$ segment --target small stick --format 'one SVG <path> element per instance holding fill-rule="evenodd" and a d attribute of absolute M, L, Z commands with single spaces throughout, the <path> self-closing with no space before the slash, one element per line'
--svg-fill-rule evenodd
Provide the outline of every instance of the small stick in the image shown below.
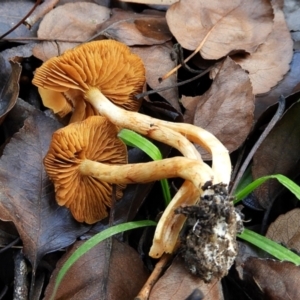
<path fill-rule="evenodd" d="M 46 0 L 48 1 L 44 1 L 28 18 L 24 21 L 25 25 L 29 27 L 29 29 L 41 18 L 47 13 L 51 10 L 52 10 L 55 5 L 60 1 L 58 0 Z"/>
<path fill-rule="evenodd" d="M 161 274 L 172 257 L 171 253 L 170 255 L 165 253 L 156 264 L 154 269 L 146 282 L 141 290 L 137 296 L 134 300 L 147 300 L 153 287 L 158 280 Z"/>

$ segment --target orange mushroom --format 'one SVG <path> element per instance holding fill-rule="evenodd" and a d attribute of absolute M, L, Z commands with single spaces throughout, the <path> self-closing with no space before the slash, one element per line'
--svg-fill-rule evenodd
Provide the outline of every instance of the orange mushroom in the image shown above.
<path fill-rule="evenodd" d="M 199 153 L 190 141 L 197 143 L 212 154 L 213 183 L 229 183 L 231 171 L 231 164 L 228 151 L 218 139 L 204 129 L 188 124 L 167 122 L 134 112 L 126 110 L 126 100 L 134 102 L 133 95 L 141 90 L 145 82 L 144 69 L 140 59 L 131 53 L 128 47 L 118 42 L 112 41 L 96 41 L 79 46 L 67 52 L 60 57 L 52 58 L 37 69 L 33 82 L 39 89 L 54 91 L 58 97 L 65 97 L 75 99 L 71 101 L 75 105 L 74 113 L 83 117 L 88 116 L 83 112 L 87 106 L 108 119 L 117 126 L 130 129 L 176 148 L 187 158 L 199 161 L 200 165 L 204 164 Z M 188 180 L 182 186 L 166 210 L 158 224 L 150 254 L 154 257 L 160 257 L 163 252 L 171 253 L 175 246 L 177 238 L 185 220 L 184 216 L 175 216 L 174 209 L 181 205 L 192 205 L 199 200 L 202 190 L 197 188 Z M 211 178 L 211 172 L 202 175 L 206 178 Z M 116 101 L 117 98 L 125 101 L 124 105 Z M 84 106 L 84 109 L 77 109 L 81 113 L 76 113 L 77 107 Z M 101 82 L 106 84 L 106 89 L 98 83 Z M 116 84 L 124 78 L 121 85 Z M 43 98 L 44 91 L 40 94 Z"/>
<path fill-rule="evenodd" d="M 63 117 L 72 111 L 72 116 L 70 122 L 80 121 L 90 116 L 100 114 L 89 102 L 85 101 L 85 92 L 91 86 L 96 87 L 108 98 L 116 105 L 132 111 L 138 111 L 142 101 L 134 99 L 134 95 L 142 91 L 145 80 L 145 71 L 142 60 L 136 55 L 130 52 L 130 49 L 124 44 L 111 40 L 102 40 L 81 45 L 71 50 L 66 51 L 62 56 L 53 58 L 44 63 L 42 67 L 37 70 L 37 76 L 33 79 L 33 83 L 39 87 L 39 92 L 45 106 L 51 109 L 61 117 Z"/>
<path fill-rule="evenodd" d="M 117 198 L 121 198 L 122 190 L 126 184 L 135 183 L 144 183 L 171 177 L 181 177 L 192 182 L 196 189 L 200 191 L 206 180 L 212 180 L 213 173 L 209 166 L 201 161 L 178 157 L 145 163 L 127 164 L 126 146 L 117 138 L 118 129 L 104 117 L 98 116 L 92 116 L 81 122 L 72 123 L 54 133 L 49 150 L 44 160 L 44 164 L 49 177 L 54 183 L 56 194 L 56 199 L 59 205 L 64 205 L 70 209 L 76 220 L 92 224 L 107 216 L 107 209 L 111 204 L 112 184 L 117 184 Z"/>

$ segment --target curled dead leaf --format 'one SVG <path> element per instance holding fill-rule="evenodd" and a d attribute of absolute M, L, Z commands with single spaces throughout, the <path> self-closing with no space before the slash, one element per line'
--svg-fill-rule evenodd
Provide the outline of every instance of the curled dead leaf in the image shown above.
<path fill-rule="evenodd" d="M 265 40 L 263 44 L 260 45 L 254 53 L 242 56 L 233 56 L 232 58 L 246 70 L 249 72 L 249 76 L 253 87 L 253 94 L 259 94 L 266 93 L 282 79 L 284 75 L 288 72 L 293 55 L 293 42 L 282 11 L 277 5 L 273 4 L 274 12 L 274 22 L 272 31 Z"/>
<path fill-rule="evenodd" d="M 167 12 L 166 16 L 169 27 L 174 36 L 183 47 L 189 50 L 196 50 L 202 42 L 203 44 L 200 50 L 201 56 L 206 59 L 218 59 L 227 55 L 233 51 L 242 50 L 252 53 L 256 50 L 259 45 L 264 42 L 266 38 L 272 30 L 273 12 L 270 2 L 266 0 L 252 0 L 254 1 L 243 0 L 223 1 L 221 6 L 220 1 L 192 0 L 182 0 L 170 6 Z"/>
<path fill-rule="evenodd" d="M 108 38 L 117 40 L 126 44 L 129 46 L 140 45 L 155 45 L 162 44 L 172 39 L 172 35 L 170 31 L 166 22 L 165 16 L 161 14 L 149 14 L 143 13 L 141 14 L 123 10 L 119 9 L 113 9 L 111 18 L 109 19 L 100 26 L 97 35 L 104 36 Z"/>

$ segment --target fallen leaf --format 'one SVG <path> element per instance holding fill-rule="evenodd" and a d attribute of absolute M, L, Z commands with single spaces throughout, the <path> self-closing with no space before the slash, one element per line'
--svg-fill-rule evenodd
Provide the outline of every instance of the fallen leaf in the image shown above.
<path fill-rule="evenodd" d="M 283 79 L 277 86 L 270 90 L 270 92 L 266 94 L 256 96 L 255 107 L 255 118 L 258 119 L 261 114 L 267 109 L 267 107 L 277 103 L 280 95 L 287 96 L 294 92 L 300 91 L 299 82 L 300 84 L 300 52 L 295 50 L 292 60 L 290 64 L 290 68 L 289 72 L 285 75 Z"/>
<path fill-rule="evenodd" d="M 253 87 L 253 92 L 255 95 L 265 93 L 278 83 L 288 71 L 290 67 L 289 65 L 293 56 L 293 41 L 285 20 L 284 14 L 278 5 L 277 6 L 273 0 L 274 18 L 274 22 L 272 31 L 265 40 L 264 43 L 259 46 L 255 52 L 251 54 L 247 54 L 242 57 L 232 57 L 237 63 L 241 65 L 243 69 L 247 70 Z"/>
<path fill-rule="evenodd" d="M 126 44 L 129 46 L 140 45 L 153 45 L 162 44 L 172 39 L 172 35 L 170 32 L 167 24 L 164 15 L 158 14 L 140 14 L 132 12 L 119 9 L 112 9 L 112 17 L 101 25 L 98 32 L 98 36 L 104 36 L 108 38 L 117 40 Z"/>
<path fill-rule="evenodd" d="M 272 30 L 273 12 L 270 2 L 266 0 L 255 0 L 251 1 L 245 0 L 223 1 L 221 6 L 220 1 L 192 0 L 182 0 L 172 5 L 171 5 L 167 12 L 166 17 L 169 27 L 176 39 L 183 47 L 189 50 L 196 50 L 200 44 L 204 43 L 200 50 L 201 56 L 206 59 L 218 59 L 227 55 L 233 51 L 243 50 L 252 54 L 260 44 L 264 42 L 266 38 Z"/>
<path fill-rule="evenodd" d="M 207 284 L 196 276 L 190 274 L 186 268 L 183 261 L 180 257 L 176 257 L 169 268 L 165 271 L 164 275 L 160 278 L 153 288 L 150 295 L 149 300 L 163 299 L 166 300 L 178 300 L 185 299 L 191 295 L 195 289 L 199 289 L 204 296 L 200 299 L 211 300 L 224 300 L 223 296 L 221 283 L 217 280 L 213 280 L 211 283 Z"/>
<path fill-rule="evenodd" d="M 114 299 L 123 300 L 134 299 L 145 282 L 148 276 L 143 264 L 138 254 L 130 247 L 124 243 L 122 243 L 115 239 L 109 239 L 100 243 L 90 250 L 74 263 L 64 277 L 58 290 L 55 299 L 68 299 L 72 300 L 93 299 Z M 50 298 L 58 272 L 64 263 L 69 257 L 83 242 L 76 242 L 66 254 L 59 261 L 47 287 L 45 294 L 45 300 Z"/>
<path fill-rule="evenodd" d="M 7 114 L 14 106 L 17 100 L 19 92 L 19 80 L 22 68 L 20 64 L 17 62 L 10 61 L 10 65 L 0 54 L 0 125 L 4 119 Z"/>
<path fill-rule="evenodd" d="M 194 96 L 196 97 L 189 96 L 185 96 L 183 95 L 180 101 L 184 108 L 185 108 L 184 116 L 184 120 L 187 124 L 188 123 L 192 124 L 194 119 L 195 111 L 199 102 L 200 102 L 201 96 Z"/>
<path fill-rule="evenodd" d="M 266 236 L 276 242 L 284 244 L 287 247 L 293 250 L 300 252 L 300 209 L 296 208 L 283 215 L 280 215 L 269 227 Z"/>
<path fill-rule="evenodd" d="M 176 75 L 172 75 L 167 79 L 159 83 L 159 78 L 163 74 L 167 72 L 171 69 L 176 66 L 176 62 L 171 60 L 170 54 L 172 50 L 172 47 L 170 43 L 165 43 L 167 44 L 145 47 L 132 47 L 132 52 L 140 56 L 145 66 L 146 70 L 146 82 L 153 90 L 165 87 L 169 87 L 171 88 L 157 93 L 160 95 L 170 103 L 177 111 L 181 111 L 178 99 L 178 87 L 171 87 L 176 84 L 177 80 Z"/>
<path fill-rule="evenodd" d="M 54 56 L 60 55 L 65 51 L 92 37 L 97 31 L 101 23 L 102 23 L 110 17 L 110 9 L 106 7 L 98 5 L 94 3 L 77 2 L 75 3 L 69 3 L 59 6 L 51 11 L 45 16 L 40 24 L 38 32 L 38 37 L 42 39 L 56 40 L 66 40 L 66 42 L 44 42 L 35 46 L 32 53 L 38 58 L 44 61 Z"/>
<path fill-rule="evenodd" d="M 261 297 L 251 298 L 254 299 L 266 299 L 275 300 L 298 299 L 300 295 L 299 290 L 300 272 L 300 268 L 289 262 L 281 262 L 269 259 L 265 259 L 249 258 L 244 265 L 244 273 L 245 279 L 255 285 L 262 293 Z M 253 290 L 253 287 L 249 286 L 248 291 Z"/>
<path fill-rule="evenodd" d="M 32 9 L 35 3 L 29 0 L 13 0 L 15 1 L 7 0 L 1 0 L 1 11 L 0 32 L 0 36 L 4 34 L 11 29 L 24 18 L 27 13 Z M 34 25 L 30 30 L 23 24 L 20 25 L 8 35 L 4 38 L 15 38 L 22 37 L 20 38 L 29 37 L 35 37 L 37 31 L 38 25 Z"/>
<path fill-rule="evenodd" d="M 9 144 L 5 147 L 4 152 L 0 160 L 0 218 L 5 221 L 12 221 L 15 225 L 19 233 L 23 243 L 24 253 L 31 263 L 35 271 L 40 259 L 47 253 L 60 249 L 69 245 L 79 236 L 88 230 L 90 227 L 78 223 L 73 219 L 70 213 L 66 208 L 58 206 L 55 201 L 54 189 L 47 176 L 43 166 L 42 161 L 48 149 L 52 133 L 60 127 L 59 123 L 43 115 L 43 113 L 36 111 L 33 115 L 26 120 L 23 128 L 12 137 Z"/>
<path fill-rule="evenodd" d="M 252 92 L 252 87 L 248 76 L 244 70 L 230 58 L 228 56 L 224 61 L 217 75 L 210 88 L 205 94 L 201 96 L 196 108 L 194 118 L 193 124 L 207 130 L 216 136 L 225 146 L 231 152 L 236 150 L 244 141 L 248 135 L 252 126 L 253 121 L 254 103 L 254 96 Z M 204 159 L 211 159 L 211 155 L 198 148 Z"/>
<path fill-rule="evenodd" d="M 300 102 L 298 101 L 289 108 L 284 114 L 279 122 L 274 127 L 262 143 L 256 152 L 253 158 L 252 175 L 254 180 L 266 175 L 281 174 L 291 178 L 298 173 L 297 168 L 297 161 L 299 160 L 300 144 L 300 122 L 299 118 L 300 112 Z M 255 194 L 261 206 L 266 209 L 272 204 L 279 191 L 282 189 L 282 185 L 275 180 L 269 180 L 254 191 Z"/>

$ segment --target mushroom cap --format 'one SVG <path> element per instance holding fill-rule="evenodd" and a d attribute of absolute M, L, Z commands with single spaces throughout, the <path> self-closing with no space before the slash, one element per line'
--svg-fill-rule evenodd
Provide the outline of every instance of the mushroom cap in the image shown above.
<path fill-rule="evenodd" d="M 108 121 L 105 117 L 99 116 L 92 116 L 81 122 L 76 122 L 56 131 L 53 135 L 49 150 L 44 159 L 45 168 L 50 178 L 54 184 L 56 196 L 56 200 L 59 205 L 68 207 L 77 221 L 92 224 L 106 217 L 108 214 L 107 210 L 111 206 L 112 192 L 112 184 L 100 181 L 99 179 L 88 176 L 82 175 L 79 170 L 79 166 L 84 159 L 110 164 L 127 164 L 127 150 L 125 145 L 117 136 L 117 127 Z M 116 198 L 120 199 L 125 185 L 116 185 Z"/>
<path fill-rule="evenodd" d="M 116 105 L 125 109 L 133 111 L 138 111 L 141 104 L 141 100 L 134 99 L 134 95 L 142 92 L 145 81 L 145 69 L 142 61 L 140 57 L 132 53 L 129 47 L 119 42 L 112 40 L 102 40 L 83 44 L 67 51 L 59 57 L 54 57 L 45 62 L 41 67 L 37 69 L 32 83 L 38 87 L 44 104 L 48 108 L 52 109 L 62 117 L 73 110 L 74 112 L 70 122 L 83 120 L 89 116 L 99 114 L 92 107 L 90 103 L 86 102 L 84 96 L 87 91 L 92 87 L 96 87 L 111 101 Z"/>

